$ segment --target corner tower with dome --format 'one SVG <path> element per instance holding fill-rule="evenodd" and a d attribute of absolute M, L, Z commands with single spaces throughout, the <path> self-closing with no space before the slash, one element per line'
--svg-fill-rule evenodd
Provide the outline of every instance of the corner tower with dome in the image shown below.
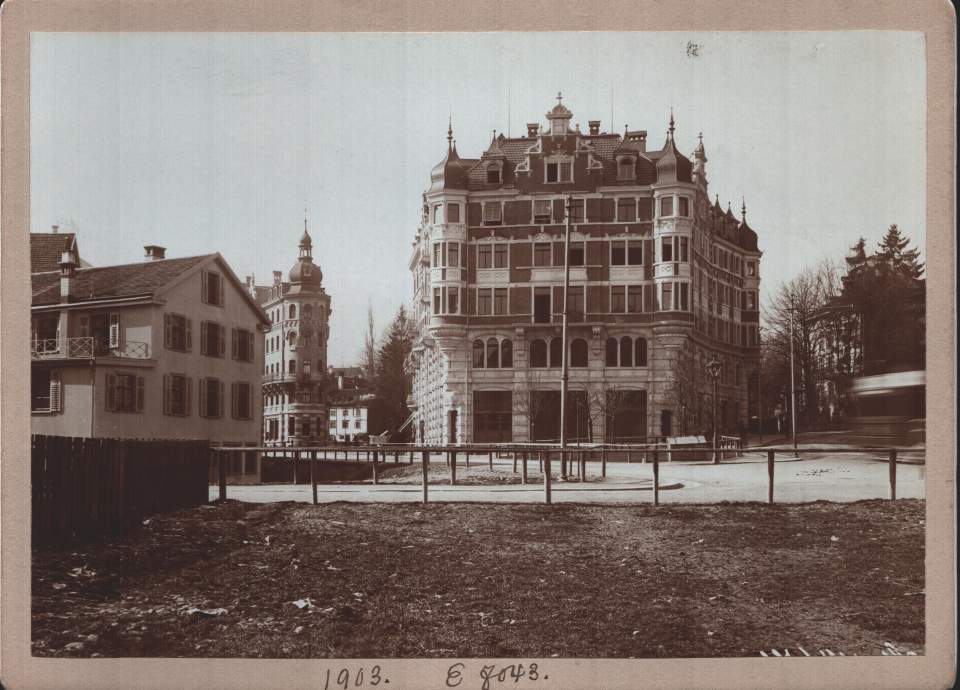
<path fill-rule="evenodd" d="M 312 254 L 313 244 L 305 221 L 298 247 L 299 256 L 284 281 L 282 271 L 274 271 L 272 285 L 254 286 L 252 279 L 247 280 L 249 288 L 270 319 L 270 328 L 265 335 L 265 364 L 262 387 L 263 401 L 263 441 L 266 446 L 291 447 L 320 443 L 326 440 L 326 410 L 324 397 L 331 299 L 323 287 L 323 275 Z"/>
<path fill-rule="evenodd" d="M 648 147 L 646 130 L 601 131 L 601 121 L 591 119 L 583 132 L 560 95 L 546 115 L 547 125 L 528 123 L 526 136 L 508 137 L 495 132 L 479 157 L 461 158 L 449 124 L 446 155 L 432 170 L 407 267 L 412 273 L 417 335 L 408 364 L 413 376 L 411 402 L 416 440 L 428 443 L 552 441 L 558 440 L 565 221 L 571 222 L 568 356 L 570 387 L 567 438 L 611 442 L 655 441 L 659 437 L 706 433 L 712 426 L 713 378 L 707 363 L 716 359 L 720 365 L 716 385 L 720 433 L 737 434 L 756 411 L 756 373 L 759 365 L 758 300 L 760 257 L 756 233 L 747 225 L 745 203 L 739 218 L 708 196 L 706 148 L 700 136 L 690 157 L 684 156 L 672 111 L 661 149 Z"/>

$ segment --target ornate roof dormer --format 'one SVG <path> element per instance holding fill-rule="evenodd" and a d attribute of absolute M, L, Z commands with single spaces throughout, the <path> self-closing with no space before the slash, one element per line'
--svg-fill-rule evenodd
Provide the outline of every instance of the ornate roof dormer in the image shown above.
<path fill-rule="evenodd" d="M 474 161 L 467 162 L 461 159 L 457 152 L 456 141 L 453 137 L 452 119 L 448 123 L 447 137 L 448 147 L 446 155 L 443 160 L 434 167 L 431 172 L 431 183 L 430 192 L 441 191 L 445 189 L 467 189 L 467 171 Z"/>
<path fill-rule="evenodd" d="M 671 110 L 667 138 L 663 149 L 657 163 L 657 176 L 658 182 L 692 182 L 692 164 L 690 160 L 677 150 L 674 139 L 675 123 L 672 108 Z"/>

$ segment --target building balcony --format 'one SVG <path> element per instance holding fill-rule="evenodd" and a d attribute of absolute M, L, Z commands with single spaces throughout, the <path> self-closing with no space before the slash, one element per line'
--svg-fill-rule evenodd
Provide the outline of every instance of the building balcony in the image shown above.
<path fill-rule="evenodd" d="M 145 360 L 149 358 L 149 347 L 147 343 L 130 341 L 111 347 L 108 341 L 90 337 L 74 337 L 57 339 L 34 339 L 31 343 L 31 356 L 33 360 L 89 359 L 104 357 Z"/>

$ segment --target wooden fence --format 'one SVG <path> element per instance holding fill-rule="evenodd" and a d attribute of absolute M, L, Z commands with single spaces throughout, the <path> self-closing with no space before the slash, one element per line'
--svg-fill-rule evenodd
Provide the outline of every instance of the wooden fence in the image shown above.
<path fill-rule="evenodd" d="M 207 503 L 209 441 L 134 440 L 103 438 L 79 438 L 32 435 L 32 533 L 34 546 L 57 544 L 104 535 L 122 535 L 150 514 Z"/>

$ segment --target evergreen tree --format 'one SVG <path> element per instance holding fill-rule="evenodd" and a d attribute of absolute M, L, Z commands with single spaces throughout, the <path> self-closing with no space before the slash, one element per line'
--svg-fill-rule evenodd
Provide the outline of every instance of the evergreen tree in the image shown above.
<path fill-rule="evenodd" d="M 406 308 L 402 304 L 389 327 L 377 352 L 375 385 L 377 421 L 380 428 L 371 431 L 378 434 L 385 430 L 395 432 L 402 425 L 409 413 L 405 403 L 412 384 L 404 366 L 411 351 L 413 339 L 413 325 L 407 315 Z"/>
<path fill-rule="evenodd" d="M 915 280 L 920 279 L 925 266 L 919 262 L 919 252 L 916 248 L 907 249 L 910 242 L 909 238 L 901 234 L 897 225 L 892 224 L 881 242 L 875 255 L 881 265 L 892 271 L 899 277 Z"/>

